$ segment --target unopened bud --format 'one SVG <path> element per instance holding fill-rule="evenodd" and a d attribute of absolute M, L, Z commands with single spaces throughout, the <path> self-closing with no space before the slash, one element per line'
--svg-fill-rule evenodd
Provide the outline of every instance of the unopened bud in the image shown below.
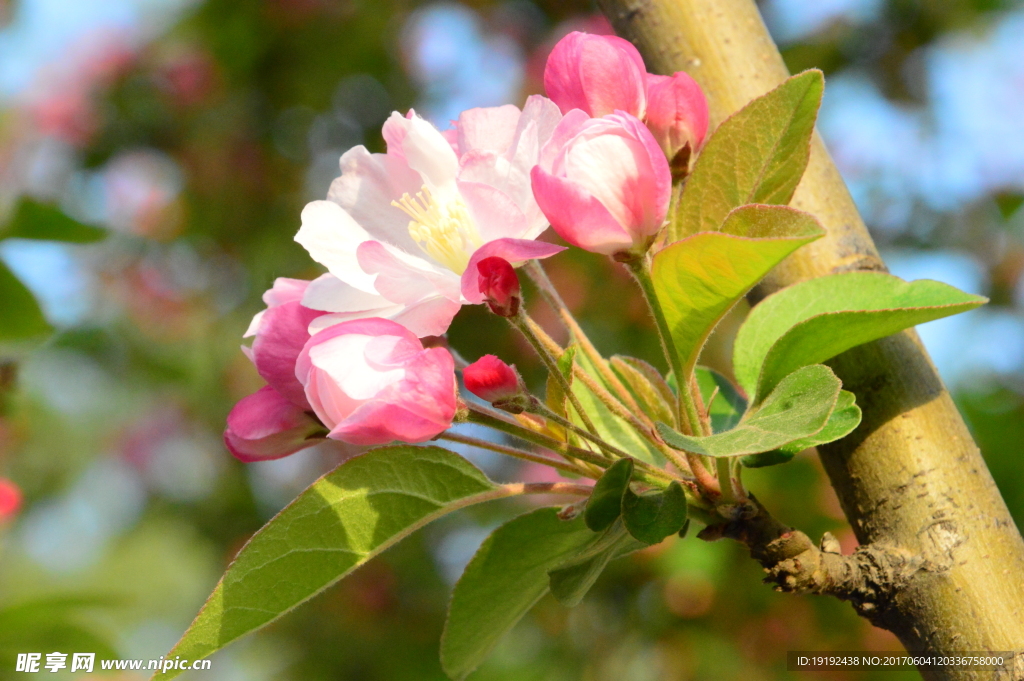
<path fill-rule="evenodd" d="M 521 298 L 521 290 L 517 274 L 511 264 L 506 260 L 500 257 L 489 257 L 481 260 L 477 264 L 477 269 L 479 276 L 479 288 L 492 312 L 504 317 L 513 317 L 518 314 Z"/>
<path fill-rule="evenodd" d="M 525 405 L 518 405 L 525 396 L 520 379 L 514 367 L 507 364 L 494 355 L 486 355 L 463 369 L 463 378 L 466 389 L 473 394 L 499 408 L 516 413 L 521 413 Z"/>

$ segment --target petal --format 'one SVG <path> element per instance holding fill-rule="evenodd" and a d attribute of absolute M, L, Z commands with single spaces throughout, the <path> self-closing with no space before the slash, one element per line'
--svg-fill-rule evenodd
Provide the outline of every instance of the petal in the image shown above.
<path fill-rule="evenodd" d="M 645 115 L 646 108 L 646 86 L 644 80 L 646 68 L 638 51 L 630 42 L 616 36 L 595 36 L 581 45 L 579 57 L 579 75 L 583 91 L 592 116 L 599 117 L 621 109 L 641 118 Z"/>
<path fill-rule="evenodd" d="M 330 327 L 312 336 L 306 343 L 295 362 L 295 373 L 297 379 L 304 383 L 312 366 L 309 353 L 312 348 L 321 343 L 346 334 L 355 334 L 369 336 L 387 335 L 401 337 L 411 342 L 419 343 L 419 339 L 409 330 L 397 322 L 380 318 L 366 318 L 343 322 Z"/>
<path fill-rule="evenodd" d="M 370 154 L 363 146 L 357 146 L 345 153 L 340 162 L 342 175 L 334 180 L 327 195 L 328 200 L 338 204 L 373 238 L 390 242 L 403 249 L 416 251 L 417 246 L 408 233 L 409 216 L 391 203 L 406 194 L 414 195 L 423 187 L 423 179 L 418 172 L 411 169 L 401 155 L 387 154 Z"/>
<path fill-rule="evenodd" d="M 453 272 L 434 267 L 425 261 L 403 252 L 389 245 L 374 241 L 367 241 L 360 245 L 357 250 L 359 263 L 365 271 L 376 274 L 375 287 L 378 292 L 390 301 L 396 303 L 411 304 L 433 294 L 445 295 L 451 299 L 458 300 L 458 277 Z"/>
<path fill-rule="evenodd" d="M 485 242 L 500 238 L 518 238 L 523 236 L 529 228 L 526 218 L 519 206 L 503 191 L 487 184 L 461 181 L 457 184 L 460 193 L 477 228 L 481 239 Z"/>
<path fill-rule="evenodd" d="M 561 154 L 565 145 L 589 125 L 593 119 L 585 112 L 579 109 L 573 109 L 564 115 L 562 119 L 555 127 L 550 138 L 541 150 L 540 156 L 537 163 L 549 171 L 551 170 L 556 158 Z"/>
<path fill-rule="evenodd" d="M 538 166 L 532 171 L 533 189 L 539 205 L 558 234 L 569 243 L 589 251 L 609 255 L 632 248 L 633 239 L 598 200 L 573 182 L 551 175 Z"/>
<path fill-rule="evenodd" d="M 358 312 L 367 313 L 392 306 L 392 303 L 375 292 L 367 292 L 354 287 L 331 274 L 325 274 L 310 283 L 301 300 L 304 307 L 322 311 L 351 313 Z M 363 316 L 379 316 L 372 314 L 366 314 Z"/>
<path fill-rule="evenodd" d="M 295 279 L 280 277 L 275 280 L 272 288 L 266 291 L 262 297 L 263 301 L 269 308 L 289 302 L 296 302 L 301 300 L 306 289 L 310 282 L 306 280 Z"/>
<path fill-rule="evenodd" d="M 647 75 L 648 106 L 646 120 L 648 127 L 668 158 L 673 158 L 679 150 L 688 143 L 693 151 L 700 147 L 707 132 L 709 115 L 707 101 L 699 85 L 686 72 L 677 72 L 672 77 Z"/>
<path fill-rule="evenodd" d="M 479 261 L 489 257 L 500 257 L 514 265 L 532 259 L 544 259 L 567 249 L 561 246 L 544 242 L 532 240 L 506 239 L 492 241 L 485 244 L 474 252 L 461 279 L 462 296 L 471 304 L 478 304 L 483 302 L 483 295 L 479 289 L 479 275 L 476 265 Z"/>
<path fill-rule="evenodd" d="M 513 142 L 521 114 L 520 110 L 512 104 L 503 106 L 474 108 L 461 112 L 457 123 L 458 139 L 458 150 L 461 155 L 473 150 L 482 150 L 502 153 L 509 149 Z"/>
<path fill-rule="evenodd" d="M 323 437 L 316 436 L 325 433 L 324 426 L 267 385 L 239 401 L 232 410 L 227 419 L 227 427 L 224 433 L 225 444 L 235 457 L 245 462 L 277 459 L 323 441 Z"/>
<path fill-rule="evenodd" d="M 311 321 L 322 313 L 303 307 L 300 303 L 294 302 L 267 309 L 252 347 L 253 360 L 259 374 L 282 395 L 301 408 L 309 409 L 303 387 L 295 377 L 295 363 L 309 337 L 308 328 Z"/>
<path fill-rule="evenodd" d="M 454 181 L 458 171 L 458 158 L 446 139 L 432 124 L 417 116 L 407 120 L 407 131 L 402 143 L 402 149 L 410 168 L 419 172 L 428 183 L 434 187 L 442 187 Z"/>
<path fill-rule="evenodd" d="M 315 201 L 306 205 L 302 212 L 302 225 L 295 237 L 295 241 L 302 245 L 310 254 L 312 258 L 327 267 L 330 272 L 340 279 L 361 290 L 372 292 L 374 276 L 365 272 L 359 265 L 356 256 L 356 250 L 359 244 L 371 238 L 368 233 L 348 213 L 335 203 L 328 201 Z"/>

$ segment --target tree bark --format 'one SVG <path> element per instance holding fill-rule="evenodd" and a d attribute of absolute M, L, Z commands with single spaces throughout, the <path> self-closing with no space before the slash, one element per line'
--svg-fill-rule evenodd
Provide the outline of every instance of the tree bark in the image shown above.
<path fill-rule="evenodd" d="M 849 520 L 861 544 L 886 547 L 915 556 L 921 566 L 893 592 L 887 605 L 871 617 L 873 622 L 895 633 L 910 652 L 1017 651 L 1017 680 L 1024 677 L 1024 543 L 972 438 L 915 332 L 909 331 L 849 351 L 831 363 L 847 389 L 853 391 L 864 412 L 864 422 L 851 436 L 818 451 Z M 713 126 L 790 75 L 752 0 L 598 0 L 617 32 L 637 45 L 651 71 L 666 74 L 684 69 L 702 85 L 709 101 Z M 754 294 L 756 298 L 801 280 L 851 270 L 886 270 L 852 199 L 819 136 L 814 137 L 809 165 L 791 205 L 817 216 L 829 234 L 798 251 L 776 268 Z M 984 678 L 971 670 L 921 668 L 925 679 L 958 680 Z"/>

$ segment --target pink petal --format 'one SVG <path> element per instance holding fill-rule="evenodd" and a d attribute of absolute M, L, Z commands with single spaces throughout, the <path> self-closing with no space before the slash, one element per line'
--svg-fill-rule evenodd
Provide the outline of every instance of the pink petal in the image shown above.
<path fill-rule="evenodd" d="M 318 333 L 310 338 L 299 354 L 294 365 L 296 378 L 301 382 L 305 381 L 312 366 L 309 354 L 310 349 L 319 344 L 345 334 L 354 334 L 372 336 L 395 336 L 404 338 L 413 342 L 420 343 L 418 339 L 410 330 L 398 323 L 390 320 L 379 318 L 366 318 L 341 323 L 330 327 Z"/>
<path fill-rule="evenodd" d="M 414 258 L 388 245 L 373 241 L 366 241 L 357 248 L 358 261 L 364 271 L 377 275 L 374 285 L 376 289 L 382 296 L 395 303 L 412 304 L 426 297 L 439 294 L 458 301 L 457 279 L 455 274 L 447 270 L 442 271 L 438 268 L 431 268 L 428 263 Z"/>
<path fill-rule="evenodd" d="M 646 100 L 644 77 L 646 69 L 637 49 L 627 41 L 614 36 L 599 36 L 574 32 L 561 39 L 549 55 L 544 74 L 544 84 L 547 95 L 557 103 L 563 113 L 579 108 L 596 118 L 618 109 L 628 111 L 641 118 L 645 114 Z"/>
<path fill-rule="evenodd" d="M 671 77 L 647 75 L 648 110 L 645 122 L 669 160 L 683 147 L 688 144 L 694 151 L 700 147 L 707 132 L 709 115 L 707 101 L 699 85 L 686 72 L 678 72 Z"/>
<path fill-rule="evenodd" d="M 506 238 L 495 240 L 485 244 L 474 252 L 465 271 L 462 276 L 461 283 L 462 296 L 471 304 L 478 304 L 484 301 L 484 297 L 479 288 L 479 276 L 476 265 L 479 261 L 489 257 L 500 257 L 514 265 L 532 259 L 544 259 L 567 249 L 561 246 L 534 240 L 510 239 Z"/>
<path fill-rule="evenodd" d="M 485 242 L 500 238 L 521 238 L 528 230 L 529 226 L 521 209 L 508 195 L 499 189 L 484 183 L 458 181 L 459 191 L 478 230 L 481 239 Z"/>
<path fill-rule="evenodd" d="M 326 429 L 317 421 L 269 386 L 265 386 L 257 392 L 239 401 L 228 416 L 224 439 L 226 445 L 233 455 L 244 462 L 277 459 L 323 441 L 317 434 L 326 434 Z"/>
<path fill-rule="evenodd" d="M 609 255 L 629 249 L 633 246 L 633 238 L 595 197 L 573 182 L 550 174 L 538 166 L 532 172 L 533 190 L 538 203 L 557 233 L 570 244 L 594 252 Z"/>
<path fill-rule="evenodd" d="M 464 154 L 472 150 L 482 150 L 503 153 L 512 145 L 521 114 L 520 110 L 512 104 L 503 106 L 475 108 L 464 111 L 460 114 L 457 124 L 459 155 Z"/>
<path fill-rule="evenodd" d="M 295 376 L 295 361 L 309 338 L 308 329 L 310 322 L 323 313 L 303 307 L 300 303 L 294 302 L 267 309 L 252 347 L 252 356 L 258 372 L 276 391 L 303 409 L 309 408 L 304 389 Z"/>
<path fill-rule="evenodd" d="M 295 279 L 280 277 L 275 280 L 273 287 L 265 292 L 262 297 L 263 301 L 268 307 L 272 307 L 290 302 L 297 302 L 301 300 L 310 282 L 306 280 Z"/>

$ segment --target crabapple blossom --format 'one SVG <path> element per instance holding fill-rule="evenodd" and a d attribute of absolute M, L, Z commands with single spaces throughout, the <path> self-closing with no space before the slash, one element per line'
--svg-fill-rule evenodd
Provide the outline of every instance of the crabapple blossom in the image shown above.
<path fill-rule="evenodd" d="M 457 404 L 453 357 L 443 348 L 425 348 L 414 333 L 392 320 L 370 318 L 339 323 L 313 335 L 302 350 L 295 365 L 295 375 L 304 386 L 307 399 L 313 410 L 330 431 L 327 437 L 358 445 L 377 445 L 397 440 L 412 443 L 424 442 L 436 436 L 451 426 Z"/>
<path fill-rule="evenodd" d="M 647 111 L 645 121 L 668 159 L 673 159 L 684 147 L 689 146 L 691 152 L 700 147 L 707 132 L 709 120 L 708 105 L 700 86 L 686 72 L 678 72 L 672 76 L 647 75 Z"/>
<path fill-rule="evenodd" d="M 645 249 L 664 222 L 669 204 L 672 182 L 668 162 L 650 131 L 634 116 L 621 111 L 601 118 L 591 118 L 581 111 L 573 110 L 562 119 L 542 153 L 540 163 L 532 172 L 534 195 L 557 233 L 569 243 L 593 252 L 612 255 Z"/>
<path fill-rule="evenodd" d="M 563 249 L 534 239 L 549 226 L 531 191 L 530 172 L 561 116 L 557 106 L 545 97 L 532 96 L 521 112 L 514 106 L 473 109 L 462 113 L 454 128 L 445 135 L 411 111 L 405 118 L 395 112 L 382 127 L 388 153 L 371 155 L 362 145 L 349 150 L 341 158 L 342 175 L 333 182 L 326 201 L 312 201 L 302 212 L 302 227 L 295 238 L 330 272 L 310 284 L 301 300 L 304 307 L 329 312 L 311 324 L 312 332 L 346 320 L 377 316 L 397 321 L 419 336 L 442 335 L 463 303 L 482 303 L 474 262 L 497 254 L 513 263 L 547 257 Z"/>
<path fill-rule="evenodd" d="M 477 263 L 479 282 L 478 286 L 492 312 L 504 317 L 514 317 L 518 312 L 521 300 L 521 290 L 519 280 L 512 265 L 505 259 L 498 257 L 488 257 Z"/>

